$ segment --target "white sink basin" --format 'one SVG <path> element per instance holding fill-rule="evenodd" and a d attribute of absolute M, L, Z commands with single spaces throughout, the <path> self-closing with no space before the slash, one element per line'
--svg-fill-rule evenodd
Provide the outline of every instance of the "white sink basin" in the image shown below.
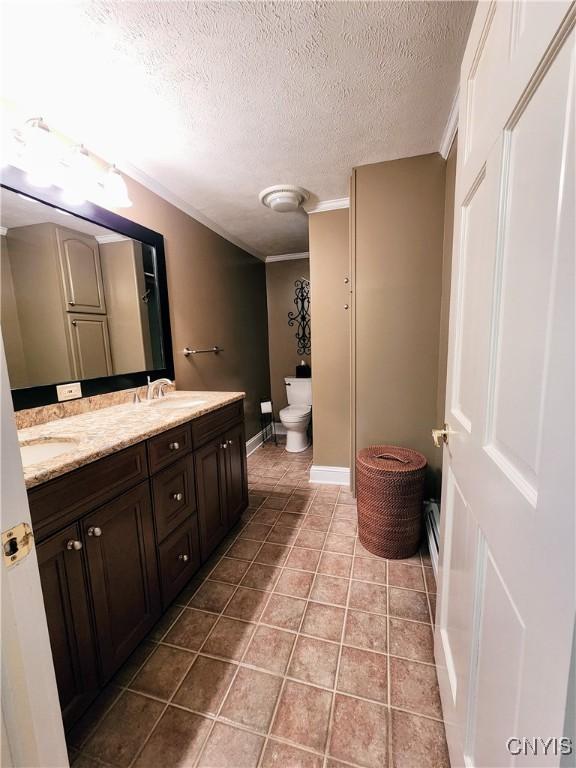
<path fill-rule="evenodd" d="M 73 438 L 38 438 L 38 439 L 26 441 L 20 443 L 20 448 L 23 465 L 26 466 L 36 464 L 42 462 L 73 450 L 78 441 Z"/>
<path fill-rule="evenodd" d="M 167 395 L 165 397 L 150 401 L 147 402 L 150 407 L 166 409 L 174 409 L 193 408 L 204 404 L 208 401 L 202 399 L 190 397 L 183 397 Z"/>

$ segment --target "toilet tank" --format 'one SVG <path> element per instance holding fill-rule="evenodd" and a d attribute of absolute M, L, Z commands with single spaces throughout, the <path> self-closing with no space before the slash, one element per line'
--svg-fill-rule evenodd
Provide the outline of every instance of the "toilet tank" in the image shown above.
<path fill-rule="evenodd" d="M 288 404 L 291 405 L 312 405 L 312 393 L 311 378 L 304 378 L 286 377 L 285 381 Z"/>

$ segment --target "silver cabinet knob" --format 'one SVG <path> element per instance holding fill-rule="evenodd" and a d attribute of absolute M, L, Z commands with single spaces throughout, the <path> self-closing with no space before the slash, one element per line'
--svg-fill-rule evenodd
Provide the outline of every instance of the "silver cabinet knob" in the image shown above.
<path fill-rule="evenodd" d="M 66 544 L 66 549 L 69 550 L 73 550 L 78 551 L 82 549 L 82 542 L 78 540 L 69 540 Z"/>
<path fill-rule="evenodd" d="M 233 445 L 233 442 L 230 438 L 227 442 L 228 447 Z"/>
<path fill-rule="evenodd" d="M 70 306 L 75 306 L 75 301 L 72 300 L 68 301 L 68 303 Z"/>
<path fill-rule="evenodd" d="M 177 559 L 183 562 L 186 563 L 189 561 L 189 556 L 186 554 L 179 554 Z"/>
<path fill-rule="evenodd" d="M 175 492 L 171 494 L 171 496 L 172 500 L 177 501 L 179 502 L 183 500 L 184 497 L 182 493 L 180 492 Z"/>
<path fill-rule="evenodd" d="M 169 445 L 169 449 L 172 451 L 178 450 L 180 447 L 179 443 L 175 441 L 176 442 L 171 442 Z"/>
<path fill-rule="evenodd" d="M 90 527 L 87 532 L 88 536 L 99 537 L 102 535 L 102 531 L 100 527 L 94 526 L 96 527 Z"/>
<path fill-rule="evenodd" d="M 221 448 L 223 449 L 227 449 L 228 445 L 228 444 L 229 443 L 225 442 L 221 444 Z"/>
<path fill-rule="evenodd" d="M 347 310 L 349 309 L 349 305 L 348 304 L 344 304 L 344 309 Z"/>
<path fill-rule="evenodd" d="M 349 278 L 347 277 L 344 278 L 344 283 L 347 284 L 349 283 Z"/>

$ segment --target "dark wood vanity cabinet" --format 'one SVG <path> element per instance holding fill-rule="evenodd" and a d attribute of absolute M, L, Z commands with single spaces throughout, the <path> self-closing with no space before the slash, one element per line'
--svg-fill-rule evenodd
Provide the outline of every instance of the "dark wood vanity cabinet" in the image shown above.
<path fill-rule="evenodd" d="M 108 680 L 145 636 L 160 617 L 161 609 L 153 519 L 148 482 L 140 485 L 85 517 L 82 524 L 85 549 L 92 594 L 95 633 L 98 641 L 101 679 Z"/>
<path fill-rule="evenodd" d="M 84 711 L 99 690 L 96 651 L 91 623 L 90 603 L 80 528 L 78 523 L 67 527 L 38 546 L 37 554 L 52 652 L 63 718 L 65 727 L 70 727 Z"/>
<path fill-rule="evenodd" d="M 227 429 L 196 452 L 194 456 L 198 493 L 199 524 L 202 559 L 205 560 L 219 544 L 227 533 L 237 522 L 248 503 L 245 439 L 244 424 L 241 422 Z"/>
<path fill-rule="evenodd" d="M 226 507 L 229 527 L 235 525 L 248 504 L 247 470 L 246 453 L 246 444 L 244 423 L 242 422 L 232 427 L 225 432 L 224 439 L 226 446 L 225 452 L 226 466 Z"/>
<path fill-rule="evenodd" d="M 248 502 L 243 402 L 238 401 L 30 490 L 29 499 L 55 668 L 65 727 L 70 728 L 147 633 L 205 560 L 238 521 Z"/>
<path fill-rule="evenodd" d="M 196 452 L 194 457 L 196 478 L 198 494 L 200 547 L 202 559 L 205 560 L 224 538 L 228 529 L 228 518 L 226 506 L 226 465 L 222 436 L 211 441 Z"/>

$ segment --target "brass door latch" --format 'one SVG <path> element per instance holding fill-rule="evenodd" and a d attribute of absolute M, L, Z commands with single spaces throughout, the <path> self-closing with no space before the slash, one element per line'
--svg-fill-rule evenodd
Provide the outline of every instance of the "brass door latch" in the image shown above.
<path fill-rule="evenodd" d="M 449 440 L 449 436 L 452 432 L 449 427 L 445 422 L 442 429 L 432 429 L 432 435 L 433 441 L 435 446 L 439 448 L 445 444 L 447 445 Z"/>
<path fill-rule="evenodd" d="M 26 523 L 20 523 L 2 533 L 2 544 L 4 564 L 8 567 L 13 566 L 29 554 L 34 545 L 34 537 L 31 527 Z"/>

